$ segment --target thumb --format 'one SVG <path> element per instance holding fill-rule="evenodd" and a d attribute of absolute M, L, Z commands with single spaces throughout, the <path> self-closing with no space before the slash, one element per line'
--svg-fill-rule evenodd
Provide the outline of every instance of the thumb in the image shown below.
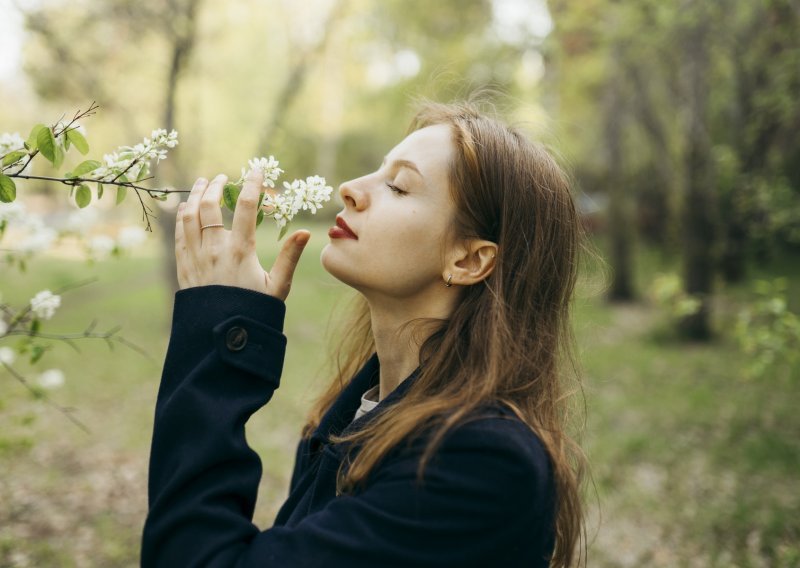
<path fill-rule="evenodd" d="M 286 240 L 281 249 L 270 272 L 270 281 L 267 293 L 272 295 L 284 301 L 288 295 L 291 285 L 293 275 L 302 253 L 311 236 L 310 232 L 306 230 L 300 230 L 295 232 Z"/>

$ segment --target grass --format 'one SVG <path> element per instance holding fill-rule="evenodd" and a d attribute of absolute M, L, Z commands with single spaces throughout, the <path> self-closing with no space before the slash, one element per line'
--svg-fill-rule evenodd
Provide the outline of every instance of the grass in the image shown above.
<path fill-rule="evenodd" d="M 726 334 L 706 345 L 687 345 L 661 339 L 662 314 L 646 303 L 610 307 L 599 295 L 581 295 L 575 321 L 589 413 L 585 442 L 597 492 L 591 495 L 589 566 L 800 566 L 800 493 L 796 476 L 800 468 L 800 426 L 798 384 L 743 379 L 744 357 Z M 149 358 L 118 344 L 112 352 L 101 340 L 79 340 L 80 353 L 57 341 L 35 369 L 20 361 L 17 369 L 30 378 L 45 368 L 61 368 L 68 378 L 63 388 L 48 392 L 55 402 L 70 409 L 90 430 L 88 436 L 43 402 L 32 398 L 18 382 L 0 370 L 0 566 L 137 566 L 141 527 L 146 509 L 146 474 L 153 408 L 168 338 L 172 298 L 165 292 L 156 247 L 150 247 L 146 255 L 94 265 L 54 258 L 37 258 L 26 273 L 14 272 L 2 282 L 3 301 L 18 307 L 36 292 L 97 275 L 99 281 L 64 294 L 62 307 L 44 329 L 52 333 L 74 333 L 98 319 L 97 332 L 122 324 L 122 335 L 148 353 Z M 329 314 L 349 293 L 319 267 L 318 255 L 326 240 L 323 227 L 312 227 L 313 237 L 298 270 L 288 305 L 286 328 L 289 344 L 282 385 L 269 405 L 257 413 L 248 426 L 248 439 L 265 462 L 256 523 L 268 527 L 287 492 L 299 429 L 313 397 L 323 388 Z M 785 265 L 758 268 L 761 278 L 783 273 L 790 277 L 791 306 L 800 301 L 800 275 Z M 637 281 L 642 285 L 653 271 L 670 268 L 664 261 L 641 250 Z M 743 295 L 742 287 L 726 289 L 719 302 L 726 308 Z M 278 246 L 270 236 L 261 239 L 261 258 L 272 258 Z"/>

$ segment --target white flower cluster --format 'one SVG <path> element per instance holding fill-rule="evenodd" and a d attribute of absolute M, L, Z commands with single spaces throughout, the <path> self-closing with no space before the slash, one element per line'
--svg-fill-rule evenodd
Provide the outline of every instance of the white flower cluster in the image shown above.
<path fill-rule="evenodd" d="M 314 214 L 321 208 L 323 203 L 329 201 L 333 190 L 326 183 L 325 178 L 318 176 L 311 176 L 303 180 L 295 179 L 292 183 L 282 182 L 285 189 L 283 193 L 266 192 L 261 205 L 271 208 L 266 214 L 275 220 L 279 228 L 284 228 L 300 210 L 309 210 Z M 263 157 L 250 159 L 248 163 L 251 170 L 259 170 L 263 175 L 263 188 L 275 188 L 275 183 L 283 172 L 274 156 L 267 157 Z M 242 167 L 242 175 L 236 184 L 240 186 L 244 181 L 247 171 Z"/>
<path fill-rule="evenodd" d="M 13 349 L 9 347 L 0 347 L 0 363 L 4 363 L 8 365 L 12 365 L 16 357 L 15 353 Z M 2 335 L 3 331 L 0 335 Z"/>
<path fill-rule="evenodd" d="M 8 203 L 0 203 L 0 226 L 5 222 L 13 222 L 27 232 L 25 239 L 21 240 L 17 251 L 30 254 L 49 249 L 58 237 L 58 232 L 45 224 L 42 218 L 28 213 L 24 205 L 18 201 Z"/>
<path fill-rule="evenodd" d="M 61 304 L 61 296 L 52 294 L 49 290 L 43 290 L 35 295 L 30 301 L 31 309 L 39 318 L 48 320 L 52 318 L 56 310 Z"/>
<path fill-rule="evenodd" d="M 134 249 L 139 245 L 146 241 L 146 231 L 138 226 L 128 226 L 121 229 L 116 240 L 106 235 L 96 235 L 88 239 L 86 243 L 86 250 L 89 257 L 93 260 L 103 260 L 110 256 L 114 251 L 120 252 Z"/>
<path fill-rule="evenodd" d="M 36 380 L 37 384 L 42 388 L 47 389 L 54 389 L 63 386 L 65 382 L 65 374 L 59 369 L 49 369 L 39 374 Z M 16 353 L 11 347 L 0 347 L 0 364 L 12 365 L 16 358 Z"/>
<path fill-rule="evenodd" d="M 326 185 L 325 178 L 318 176 L 311 176 L 303 180 L 296 179 L 291 184 L 287 182 L 283 183 L 285 190 L 282 194 L 265 194 L 262 205 L 272 207 L 270 215 L 274 218 L 279 227 L 283 228 L 300 210 L 309 210 L 314 214 L 322 207 L 322 203 L 330 200 L 333 187 Z"/>
<path fill-rule="evenodd" d="M 267 158 L 263 157 L 250 159 L 248 163 L 251 170 L 260 170 L 263 175 L 263 187 L 275 188 L 275 182 L 284 171 L 284 170 L 278 167 L 280 163 L 271 155 Z M 242 167 L 242 181 L 246 175 L 246 170 Z"/>
<path fill-rule="evenodd" d="M 117 151 L 110 154 L 105 154 L 103 158 L 104 165 L 92 172 L 92 178 L 100 180 L 107 179 L 113 179 L 123 172 L 128 180 L 132 181 L 149 174 L 150 170 L 150 161 L 155 159 L 157 163 L 166 158 L 168 149 L 173 148 L 178 144 L 178 133 L 174 129 L 169 133 L 164 129 L 158 129 L 151 132 L 151 138 L 144 138 L 143 142 L 132 147 L 128 146 L 122 146 Z"/>
<path fill-rule="evenodd" d="M 2 156 L 16 150 L 24 149 L 24 141 L 18 133 L 2 133 L 0 136 L 0 156 Z"/>
<path fill-rule="evenodd" d="M 38 385 L 42 388 L 47 389 L 54 389 L 63 386 L 65 379 L 64 373 L 58 369 L 49 369 L 40 374 L 37 380 Z"/>

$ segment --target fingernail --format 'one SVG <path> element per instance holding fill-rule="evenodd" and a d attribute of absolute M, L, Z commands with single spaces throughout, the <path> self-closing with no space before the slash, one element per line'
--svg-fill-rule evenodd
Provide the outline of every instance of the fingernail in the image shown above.
<path fill-rule="evenodd" d="M 296 242 L 299 246 L 305 246 L 308 242 L 310 239 L 310 233 L 302 233 L 297 237 Z"/>

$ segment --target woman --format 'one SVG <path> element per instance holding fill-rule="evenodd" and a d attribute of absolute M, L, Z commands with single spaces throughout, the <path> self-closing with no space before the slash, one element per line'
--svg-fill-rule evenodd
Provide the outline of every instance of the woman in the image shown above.
<path fill-rule="evenodd" d="M 261 179 L 251 171 L 240 195 L 230 232 L 224 229 L 219 204 L 226 177 L 198 181 L 177 216 L 176 251 L 180 289 L 175 298 L 172 332 L 157 402 L 150 468 L 150 508 L 143 535 L 143 566 L 389 567 L 446 566 L 567 566 L 575 563 L 583 526 L 580 486 L 580 453 L 566 432 L 567 398 L 559 368 L 569 348 L 569 306 L 575 280 L 579 225 L 566 178 L 548 154 L 516 131 L 464 105 L 429 105 L 418 113 L 409 135 L 391 151 L 377 171 L 340 185 L 343 207 L 320 259 L 327 272 L 359 292 L 363 303 L 343 343 L 344 360 L 334 381 L 312 411 L 298 447 L 289 495 L 270 530 L 261 531 L 251 522 L 261 470 L 259 458 L 245 443 L 244 425 L 251 414 L 268 402 L 279 383 L 286 341 L 282 333 L 285 304 L 295 267 L 311 234 L 299 230 L 288 238 L 269 273 L 263 270 L 255 253 L 255 222 Z"/>

